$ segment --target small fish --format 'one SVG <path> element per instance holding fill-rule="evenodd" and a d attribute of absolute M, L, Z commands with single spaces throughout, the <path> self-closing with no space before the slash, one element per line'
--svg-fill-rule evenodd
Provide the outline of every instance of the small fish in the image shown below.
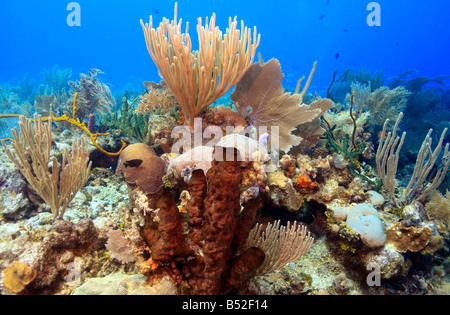
<path fill-rule="evenodd" d="M 159 14 L 161 12 L 155 9 L 151 11 L 155 14 Z"/>
<path fill-rule="evenodd" d="M 321 15 L 323 16 L 320 16 L 319 20 L 322 20 L 325 16 L 326 15 Z"/>
<path fill-rule="evenodd" d="M 123 163 L 124 166 L 127 167 L 134 167 L 134 168 L 138 167 L 142 164 L 143 160 L 139 159 L 132 159 L 134 160 L 129 160 Z"/>
<path fill-rule="evenodd" d="M 378 133 L 378 137 L 380 140 L 381 141 L 385 139 L 386 139 L 387 135 L 385 133 L 382 137 L 382 131 L 379 131 Z M 380 138 L 384 137 L 383 138 L 383 139 Z"/>
<path fill-rule="evenodd" d="M 326 4 L 328 5 L 330 2 L 329 0 L 325 2 L 327 3 Z"/>
<path fill-rule="evenodd" d="M 339 53 L 336 53 L 335 58 L 338 59 L 340 55 Z"/>
<path fill-rule="evenodd" d="M 343 29 L 343 32 L 348 32 L 348 29 Z"/>
<path fill-rule="evenodd" d="M 100 167 L 96 167 L 93 169 L 101 173 L 110 173 L 111 171 L 111 169 L 109 168 Z"/>
<path fill-rule="evenodd" d="M 432 167 L 431 171 L 426 178 L 426 181 L 430 183 L 431 183 L 434 178 L 436 175 L 439 169 L 437 165 L 436 164 L 435 162 Z"/>

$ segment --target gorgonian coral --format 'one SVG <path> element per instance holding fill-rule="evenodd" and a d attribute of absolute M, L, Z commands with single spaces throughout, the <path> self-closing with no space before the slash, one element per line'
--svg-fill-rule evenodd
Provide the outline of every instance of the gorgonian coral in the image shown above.
<path fill-rule="evenodd" d="M 323 108 L 327 110 L 333 106 L 333 101 L 325 99 L 309 106 L 301 104 L 303 99 L 302 94 L 291 94 L 284 91 L 282 84 L 283 75 L 280 64 L 277 59 L 272 59 L 263 65 L 255 64 L 248 70 L 231 95 L 231 99 L 242 116 L 246 117 L 249 126 L 262 127 L 267 127 L 268 132 L 272 135 L 273 129 L 268 127 L 278 127 L 278 134 L 279 148 L 287 153 L 293 147 L 299 145 L 309 135 L 299 135 L 293 134 L 297 126 L 312 122 L 320 117 L 323 113 Z"/>

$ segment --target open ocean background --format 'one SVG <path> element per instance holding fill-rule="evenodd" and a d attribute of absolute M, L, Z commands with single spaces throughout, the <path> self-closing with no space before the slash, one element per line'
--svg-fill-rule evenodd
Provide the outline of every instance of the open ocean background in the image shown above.
<path fill-rule="evenodd" d="M 314 61 L 318 61 L 317 71 L 309 91 L 323 93 L 330 82 L 335 70 L 349 68 L 365 68 L 370 72 L 383 71 L 387 80 L 408 70 L 417 70 L 419 75 L 433 77 L 450 74 L 449 50 L 450 46 L 450 26 L 448 22 L 450 2 L 445 0 L 422 1 L 418 0 L 407 1 L 401 0 L 378 1 L 381 7 L 381 27 L 368 27 L 366 20 L 368 15 L 367 6 L 370 1 L 352 0 L 299 0 L 295 1 L 279 0 L 240 1 L 234 0 L 216 1 L 178 0 L 178 17 L 190 22 L 190 33 L 195 49 L 197 17 L 202 17 L 203 21 L 215 11 L 218 25 L 223 32 L 228 25 L 228 17 L 236 16 L 249 27 L 257 26 L 257 30 L 261 35 L 261 43 L 258 50 L 266 61 L 274 57 L 279 59 L 285 76 L 284 88 L 294 89 L 297 81 L 303 75 L 308 76 Z M 163 16 L 173 20 L 174 1 L 142 1 L 134 0 L 122 1 L 80 0 L 81 12 L 81 27 L 69 27 L 66 22 L 68 1 L 56 0 L 23 1 L 3 1 L 0 13 L 0 81 L 13 83 L 24 78 L 34 79 L 38 85 L 42 80 L 42 71 L 57 65 L 72 69 L 74 81 L 78 79 L 78 73 L 88 73 L 90 68 L 97 68 L 105 72 L 101 80 L 110 85 L 112 92 L 125 88 L 140 88 L 144 80 L 159 82 L 158 72 L 147 51 L 139 19 L 147 23 L 151 14 L 158 25 Z"/>

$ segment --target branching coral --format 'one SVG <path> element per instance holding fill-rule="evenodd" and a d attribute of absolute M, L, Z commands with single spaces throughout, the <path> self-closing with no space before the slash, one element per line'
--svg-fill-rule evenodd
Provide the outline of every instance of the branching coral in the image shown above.
<path fill-rule="evenodd" d="M 393 202 L 396 203 L 394 192 L 395 178 L 398 166 L 399 154 L 405 138 L 406 134 L 404 131 L 401 138 L 397 136 L 397 129 L 400 121 L 404 113 L 400 113 L 395 124 L 392 132 L 387 133 L 386 128 L 389 120 L 386 120 L 381 134 L 380 141 L 376 155 L 376 167 L 375 171 L 382 182 L 390 197 Z"/>
<path fill-rule="evenodd" d="M 15 164 L 27 180 L 33 189 L 40 195 L 51 209 L 54 217 L 62 217 L 66 209 L 77 193 L 85 184 L 90 174 L 89 151 L 85 152 L 83 138 L 73 142 L 71 155 L 65 148 L 61 167 L 58 163 L 55 157 L 50 157 L 51 141 L 52 119 L 50 118 L 48 124 L 43 124 L 42 118 L 35 115 L 34 121 L 21 116 L 19 124 L 20 128 L 20 135 L 16 127 L 13 132 L 15 142 L 11 145 L 16 149 L 12 152 L 2 140 L 2 142 L 8 156 Z M 26 154 L 30 155 L 32 163 L 28 161 Z M 47 168 L 51 165 L 51 171 Z"/>
<path fill-rule="evenodd" d="M 440 155 L 447 128 L 445 128 L 441 135 L 439 142 L 434 150 L 431 149 L 432 141 L 431 134 L 433 130 L 431 129 L 425 138 L 419 151 L 413 173 L 409 182 L 403 194 L 404 196 L 402 203 L 409 204 L 418 201 L 422 201 L 429 195 L 438 188 L 444 179 L 450 166 L 450 161 L 449 142 L 445 146 L 444 151 L 436 172 L 433 178 L 427 181 L 427 179 Z M 404 113 L 400 113 L 392 132 L 387 132 L 388 119 L 384 124 L 376 157 L 376 171 L 384 186 L 387 190 L 392 201 L 398 206 L 394 193 L 395 179 L 400 152 L 407 132 L 404 132 L 401 138 L 397 135 L 397 128 Z"/>
<path fill-rule="evenodd" d="M 256 50 L 259 45 L 260 38 L 257 34 L 255 27 L 252 44 L 251 30 L 245 27 L 242 21 L 242 31 L 237 30 L 237 21 L 229 19 L 229 27 L 225 35 L 215 26 L 215 13 L 204 27 L 199 17 L 197 29 L 199 40 L 199 50 L 191 52 L 192 43 L 186 27 L 186 33 L 181 32 L 181 20 L 177 22 L 177 4 L 175 4 L 175 13 L 173 22 L 164 18 L 157 29 L 153 29 L 153 19 L 150 15 L 150 23 L 145 25 L 141 19 L 141 23 L 144 33 L 148 50 L 160 73 L 176 97 L 183 111 L 188 125 L 192 128 L 194 119 L 204 109 L 222 96 L 241 79 L 253 62 Z"/>
<path fill-rule="evenodd" d="M 445 128 L 441 135 L 439 142 L 434 150 L 431 149 L 432 141 L 431 134 L 433 130 L 430 130 L 423 142 L 418 154 L 415 167 L 409 183 L 405 190 L 406 202 L 410 203 L 417 200 L 420 201 L 437 189 L 445 178 L 450 165 L 450 160 L 449 143 L 446 144 L 444 150 L 440 163 L 438 165 L 437 170 L 432 180 L 429 180 L 429 186 L 425 183 L 428 177 L 439 157 L 442 149 L 442 145 L 448 128 Z"/>
<path fill-rule="evenodd" d="M 66 122 L 80 129 L 86 133 L 90 138 L 93 145 L 101 152 L 107 155 L 112 156 L 117 156 L 121 154 L 121 153 L 127 145 L 123 140 L 121 140 L 122 144 L 121 148 L 118 152 L 114 153 L 109 152 L 105 150 L 97 144 L 97 140 L 99 136 L 108 136 L 109 133 L 92 133 L 86 125 L 86 122 L 82 122 L 76 117 L 77 105 L 77 93 L 75 93 L 73 100 L 73 110 L 72 108 L 73 116 L 69 117 L 65 114 L 61 116 L 57 117 L 50 112 L 50 117 L 41 117 L 43 123 L 50 120 L 51 118 L 53 122 Z M 14 114 L 8 114 L 4 115 L 0 115 L 0 118 L 20 118 L 22 115 Z M 2 139 L 5 141 L 9 141 L 14 142 L 9 138 L 7 139 Z"/>

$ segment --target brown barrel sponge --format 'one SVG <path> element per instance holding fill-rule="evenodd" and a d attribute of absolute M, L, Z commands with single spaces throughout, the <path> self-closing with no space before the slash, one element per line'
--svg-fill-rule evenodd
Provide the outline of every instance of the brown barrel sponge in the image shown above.
<path fill-rule="evenodd" d="M 154 150 L 149 146 L 143 143 L 137 143 L 129 146 L 122 152 L 119 158 L 117 168 L 117 173 L 123 173 L 128 184 L 135 184 L 141 187 L 146 194 L 156 194 L 163 185 L 163 177 L 166 173 L 167 169 L 167 165 L 161 158 L 156 155 Z"/>

